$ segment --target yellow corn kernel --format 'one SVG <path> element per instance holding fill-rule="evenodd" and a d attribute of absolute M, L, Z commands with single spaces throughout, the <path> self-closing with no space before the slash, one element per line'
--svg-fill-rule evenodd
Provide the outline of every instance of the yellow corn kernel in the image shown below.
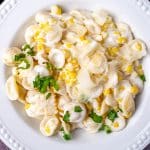
<path fill-rule="evenodd" d="M 86 39 L 85 36 L 83 36 L 79 37 L 80 40 L 83 41 Z"/>
<path fill-rule="evenodd" d="M 120 32 L 118 31 L 114 31 L 115 36 L 116 35 L 119 35 L 120 37 Z"/>
<path fill-rule="evenodd" d="M 118 54 L 119 48 L 117 47 L 111 47 L 113 48 L 109 48 L 108 51 L 111 56 L 116 56 L 117 52 Z"/>
<path fill-rule="evenodd" d="M 132 73 L 133 69 L 133 65 L 128 65 L 125 70 L 127 73 Z"/>
<path fill-rule="evenodd" d="M 133 94 L 137 94 L 139 92 L 139 88 L 135 85 L 134 84 L 131 88 L 131 93 Z"/>
<path fill-rule="evenodd" d="M 74 24 L 74 18 L 73 17 L 69 18 L 69 19 L 67 23 L 72 24 Z"/>
<path fill-rule="evenodd" d="M 90 42 L 91 41 L 87 39 L 82 42 L 85 44 L 89 44 Z"/>
<path fill-rule="evenodd" d="M 72 48 L 73 44 L 72 46 L 72 43 L 65 43 L 65 46 L 68 48 Z"/>
<path fill-rule="evenodd" d="M 118 122 L 114 122 L 113 125 L 116 129 L 117 128 L 119 127 L 119 123 Z"/>
<path fill-rule="evenodd" d="M 119 90 L 120 92 L 124 90 L 126 88 L 123 86 L 119 86 Z"/>
<path fill-rule="evenodd" d="M 44 50 L 44 45 L 42 44 L 37 44 L 37 48 L 36 46 L 37 50 L 38 51 Z"/>
<path fill-rule="evenodd" d="M 123 102 L 122 101 L 122 100 L 123 99 L 119 98 L 115 100 L 119 103 Z"/>
<path fill-rule="evenodd" d="M 61 15 L 62 14 L 62 10 L 61 7 L 57 6 L 58 5 L 53 5 L 51 8 L 51 13 L 55 15 Z"/>
<path fill-rule="evenodd" d="M 123 44 L 127 42 L 127 39 L 124 37 L 119 37 L 117 40 L 117 41 L 119 44 Z"/>
<path fill-rule="evenodd" d="M 46 127 L 44 128 L 46 133 L 49 134 L 51 133 L 49 132 L 51 132 L 49 127 L 48 126 L 44 126 Z"/>
<path fill-rule="evenodd" d="M 71 54 L 70 51 L 69 51 L 65 49 L 64 48 L 63 52 L 65 56 L 66 59 L 70 58 Z"/>
<path fill-rule="evenodd" d="M 136 49 L 140 51 L 142 50 L 142 46 L 141 43 L 137 42 L 135 45 Z"/>
<path fill-rule="evenodd" d="M 29 109 L 31 105 L 32 104 L 26 103 L 25 105 L 25 109 Z"/>
<path fill-rule="evenodd" d="M 105 89 L 103 92 L 104 96 L 108 96 L 108 95 L 112 94 L 112 89 L 108 88 L 110 89 Z"/>

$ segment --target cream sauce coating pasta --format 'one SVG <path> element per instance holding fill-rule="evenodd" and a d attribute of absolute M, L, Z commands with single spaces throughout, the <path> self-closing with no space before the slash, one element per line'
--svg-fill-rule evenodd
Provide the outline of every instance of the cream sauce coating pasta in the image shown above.
<path fill-rule="evenodd" d="M 41 133 L 45 136 L 51 136 L 58 133 L 65 140 L 71 140 L 71 131 L 76 129 L 81 128 L 90 133 L 95 133 L 102 130 L 108 133 L 122 130 L 126 125 L 128 119 L 132 117 L 133 113 L 136 111 L 135 106 L 136 95 L 142 91 L 146 79 L 144 72 L 140 63 L 142 58 L 147 55 L 147 48 L 145 43 L 141 40 L 134 37 L 132 30 L 128 24 L 119 21 L 115 21 L 111 15 L 107 11 L 101 10 L 96 11 L 80 10 L 73 10 L 64 13 L 61 7 L 54 5 L 48 10 L 38 12 L 35 16 L 35 22 L 28 27 L 25 31 L 24 37 L 26 42 L 21 48 L 13 47 L 9 48 L 3 58 L 3 63 L 12 68 L 12 74 L 6 82 L 6 92 L 10 100 L 17 100 L 25 105 L 26 114 L 30 117 L 41 119 L 40 128 Z"/>

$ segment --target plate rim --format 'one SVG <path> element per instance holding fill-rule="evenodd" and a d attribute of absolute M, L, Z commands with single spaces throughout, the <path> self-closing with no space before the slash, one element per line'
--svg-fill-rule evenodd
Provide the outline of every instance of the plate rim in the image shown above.
<path fill-rule="evenodd" d="M 5 125 L 1 119 L 0 117 L 0 139 L 9 147 L 13 150 L 25 150 L 29 149 L 19 141 L 19 139 L 15 137 L 14 136 Z M 150 142 L 150 121 L 141 132 L 138 134 L 130 145 L 128 145 L 126 149 L 129 150 L 141 150 L 145 148 Z M 5 20 L 7 17 L 20 1 L 21 0 L 6 0 L 1 4 L 0 9 L 0 25 L 5 22 Z M 148 5 L 148 0 L 132 0 L 138 8 L 140 8 L 141 12 L 142 10 L 146 16 L 150 16 L 150 5 Z"/>

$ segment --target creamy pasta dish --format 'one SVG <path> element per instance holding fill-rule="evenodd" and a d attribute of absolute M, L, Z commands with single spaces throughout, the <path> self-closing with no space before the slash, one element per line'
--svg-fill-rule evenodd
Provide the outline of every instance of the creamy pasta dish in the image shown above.
<path fill-rule="evenodd" d="M 11 75 L 6 82 L 6 91 L 9 99 L 13 101 L 17 100 L 24 104 L 24 110 L 29 117 L 35 118 L 40 120 L 40 131 L 45 136 L 51 136 L 59 133 L 64 140 L 70 140 L 72 137 L 71 132 L 77 128 L 81 128 L 89 133 L 104 132 L 108 133 L 120 131 L 125 127 L 128 119 L 131 118 L 135 110 L 135 103 L 136 95 L 142 91 L 145 79 L 146 81 L 140 60 L 146 55 L 146 46 L 144 42 L 135 38 L 129 26 L 124 23 L 115 21 L 111 15 L 107 12 L 102 10 L 97 11 L 77 10 L 72 10 L 66 13 L 63 13 L 61 8 L 55 5 L 48 11 L 44 11 L 40 12 L 35 15 L 35 23 L 29 26 L 26 30 L 24 35 L 25 39 L 25 43 L 19 47 L 13 47 L 9 48 L 3 57 L 3 61 L 6 65 L 11 67 L 12 71 Z"/>

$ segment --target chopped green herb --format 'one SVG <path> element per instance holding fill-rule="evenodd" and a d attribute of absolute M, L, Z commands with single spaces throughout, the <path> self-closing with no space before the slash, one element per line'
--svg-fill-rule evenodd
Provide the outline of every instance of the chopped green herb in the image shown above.
<path fill-rule="evenodd" d="M 83 111 L 81 107 L 79 106 L 75 106 L 74 108 L 74 112 L 82 112 Z"/>
<path fill-rule="evenodd" d="M 68 122 L 70 121 L 70 116 L 69 111 L 66 111 L 66 112 L 63 118 L 63 121 Z"/>
<path fill-rule="evenodd" d="M 146 80 L 144 73 L 143 75 L 141 75 L 139 76 L 142 81 L 145 82 Z"/>
<path fill-rule="evenodd" d="M 27 69 L 31 66 L 30 65 L 27 59 L 21 59 L 20 62 L 22 62 L 18 65 L 18 69 Z"/>
<path fill-rule="evenodd" d="M 108 116 L 108 119 L 112 121 L 113 123 L 115 119 L 115 118 L 119 117 L 118 116 L 116 111 L 114 110 L 110 110 L 108 113 L 107 118 Z"/>
<path fill-rule="evenodd" d="M 63 126 L 60 130 L 62 132 L 62 136 L 64 139 L 65 140 L 70 140 L 72 138 L 70 133 L 65 133 Z"/>
<path fill-rule="evenodd" d="M 46 96 L 46 101 L 51 95 L 51 93 L 48 93 Z"/>
<path fill-rule="evenodd" d="M 107 133 L 111 133 L 112 132 L 110 127 L 107 125 L 103 124 L 101 128 L 100 127 L 99 131 L 105 131 Z"/>
<path fill-rule="evenodd" d="M 14 57 L 15 62 L 16 61 L 20 61 L 21 59 L 25 58 L 25 54 L 23 53 L 19 53 L 21 54 L 16 54 Z"/>
<path fill-rule="evenodd" d="M 64 140 L 68 140 L 66 141 L 71 140 L 71 134 L 68 133 L 68 134 L 64 132 L 63 135 Z"/>
<path fill-rule="evenodd" d="M 37 75 L 34 81 L 33 82 L 34 88 L 36 88 L 42 93 L 46 93 L 48 89 L 48 88 L 53 87 L 56 89 L 54 90 L 58 90 L 59 88 L 59 87 L 56 81 L 52 76 L 48 76 L 40 77 L 40 75 Z"/>
<path fill-rule="evenodd" d="M 25 44 L 22 46 L 22 50 L 27 52 L 28 55 L 33 56 L 35 55 L 35 52 L 33 46 L 32 48 L 29 44 Z"/>
<path fill-rule="evenodd" d="M 101 123 L 102 121 L 102 116 L 97 115 L 96 113 L 92 111 L 90 115 L 90 116 L 93 120 L 93 121 L 97 123 Z"/>
<path fill-rule="evenodd" d="M 55 69 L 54 65 L 48 62 L 44 63 L 46 64 L 46 68 L 49 70 L 54 70 Z"/>
<path fill-rule="evenodd" d="M 122 112 L 124 111 L 120 108 L 117 109 L 121 112 Z"/>

